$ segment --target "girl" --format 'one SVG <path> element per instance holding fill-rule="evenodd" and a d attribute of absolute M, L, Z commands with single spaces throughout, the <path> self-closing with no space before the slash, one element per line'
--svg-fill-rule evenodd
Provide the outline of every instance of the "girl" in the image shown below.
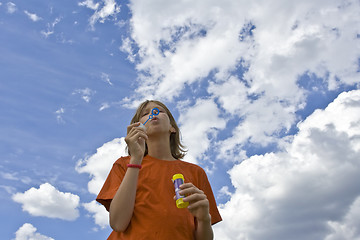
<path fill-rule="evenodd" d="M 185 154 L 184 148 L 180 142 L 180 131 L 172 115 L 166 106 L 158 101 L 145 101 L 138 108 L 127 129 L 125 140 L 127 144 L 129 156 L 118 159 L 114 164 L 96 200 L 105 206 L 109 212 L 110 224 L 113 230 L 107 240 L 167 240 L 171 239 L 176 240 L 209 240 L 213 239 L 212 225 L 222 220 L 217 208 L 213 194 L 205 172 L 201 167 L 181 160 Z M 180 194 L 184 196 L 183 201 L 189 203 L 187 209 L 176 208 L 174 193 L 174 187 L 171 176 L 178 173 L 184 175 L 185 183 L 180 186 Z M 154 108 L 159 110 L 158 114 L 149 118 Z M 146 129 L 142 124 L 146 122 Z"/>

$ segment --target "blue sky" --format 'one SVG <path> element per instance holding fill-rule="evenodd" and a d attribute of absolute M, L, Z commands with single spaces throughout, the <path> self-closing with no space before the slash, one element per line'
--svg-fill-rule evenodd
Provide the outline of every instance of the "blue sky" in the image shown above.
<path fill-rule="evenodd" d="M 188 153 L 184 160 L 199 164 L 207 171 L 219 208 L 224 220 L 214 227 L 216 239 L 327 239 L 356 239 L 360 237 L 360 191 L 358 185 L 360 173 L 360 77 L 360 5 L 358 1 L 335 1 L 291 3 L 283 0 L 271 1 L 199 1 L 192 3 L 185 1 L 87 1 L 0 1 L 0 162 L 1 236 L 5 239 L 106 239 L 111 230 L 108 226 L 106 210 L 93 202 L 113 162 L 124 153 L 126 128 L 138 104 L 145 99 L 159 99 L 168 105 L 178 122 Z M 262 226 L 261 231 L 253 226 Z"/>

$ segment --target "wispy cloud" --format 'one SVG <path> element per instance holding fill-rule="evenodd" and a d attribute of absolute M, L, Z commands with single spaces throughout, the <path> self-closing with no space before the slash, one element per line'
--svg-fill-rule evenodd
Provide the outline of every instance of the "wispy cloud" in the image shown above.
<path fill-rule="evenodd" d="M 84 101 L 88 103 L 89 101 L 90 103 L 91 97 L 97 92 L 93 90 L 92 90 L 89 88 L 85 88 L 83 89 L 79 89 L 75 90 L 72 94 L 74 95 L 77 94 L 81 95 L 81 97 Z"/>
<path fill-rule="evenodd" d="M 35 22 L 42 20 L 42 18 L 38 16 L 34 13 L 31 13 L 26 10 L 24 12 L 29 18 L 30 19 Z"/>
<path fill-rule="evenodd" d="M 16 4 L 12 3 L 13 2 L 8 2 L 7 5 L 7 12 L 10 14 L 12 14 L 16 12 L 17 10 Z"/>
<path fill-rule="evenodd" d="M 132 46 L 134 43 L 131 39 L 132 38 L 127 37 L 127 38 L 122 39 L 122 44 L 119 48 L 119 50 L 127 54 L 127 58 L 130 62 L 134 63 L 136 58 L 136 54 Z"/>
<path fill-rule="evenodd" d="M 103 103 L 99 109 L 99 111 L 102 111 L 106 109 L 110 108 L 110 107 L 109 103 Z"/>
<path fill-rule="evenodd" d="M 110 78 L 109 74 L 103 72 L 102 74 L 101 72 L 101 80 L 107 83 L 112 86 L 113 84 L 110 79 Z"/>
<path fill-rule="evenodd" d="M 41 33 L 45 38 L 47 38 L 51 35 L 54 34 L 55 29 L 54 31 L 56 25 L 61 21 L 62 17 L 60 17 L 56 18 L 52 23 L 47 23 L 47 28 L 46 30 L 42 30 Z"/>
<path fill-rule="evenodd" d="M 79 6 L 84 6 L 93 10 L 95 10 L 95 13 L 90 17 L 89 22 L 90 27 L 94 30 L 95 28 L 95 24 L 98 22 L 103 23 L 110 18 L 114 19 L 116 22 L 117 18 L 117 15 L 120 11 L 120 7 L 116 2 L 115 0 L 105 0 L 101 1 L 101 5 L 99 2 L 95 4 L 92 0 L 87 0 L 79 3 Z"/>
<path fill-rule="evenodd" d="M 100 3 L 98 1 L 96 4 L 92 1 L 94 0 L 88 0 L 78 3 L 79 6 L 84 6 L 93 10 L 97 10 L 99 7 Z"/>
<path fill-rule="evenodd" d="M 64 124 L 65 122 L 63 118 L 63 114 L 65 113 L 65 109 L 63 108 L 61 108 L 55 111 L 57 122 L 60 123 Z"/>

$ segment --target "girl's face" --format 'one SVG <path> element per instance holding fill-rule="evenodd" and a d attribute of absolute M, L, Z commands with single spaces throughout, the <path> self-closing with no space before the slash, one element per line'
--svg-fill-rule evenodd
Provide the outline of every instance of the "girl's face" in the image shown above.
<path fill-rule="evenodd" d="M 146 125 L 147 133 L 149 135 L 152 133 L 170 133 L 175 131 L 175 130 L 171 125 L 169 117 L 166 112 L 164 108 L 157 104 L 153 102 L 149 102 L 144 108 L 141 113 L 139 121 L 143 123 L 147 121 Z M 158 115 L 154 115 L 153 118 L 148 121 L 149 117 L 152 113 L 152 108 L 157 108 L 159 109 L 159 113 Z"/>

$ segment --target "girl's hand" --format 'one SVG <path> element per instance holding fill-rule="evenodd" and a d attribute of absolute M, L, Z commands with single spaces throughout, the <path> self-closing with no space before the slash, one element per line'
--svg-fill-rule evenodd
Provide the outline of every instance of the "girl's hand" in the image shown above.
<path fill-rule="evenodd" d="M 132 124 L 127 127 L 127 136 L 125 137 L 125 141 L 128 147 L 131 156 L 139 162 L 133 163 L 136 164 L 140 164 L 145 152 L 145 142 L 148 138 L 144 128 L 140 127 L 141 122 L 137 122 L 137 123 Z"/>
<path fill-rule="evenodd" d="M 187 196 L 182 200 L 185 202 L 189 202 L 188 210 L 189 210 L 194 217 L 196 217 L 197 221 L 207 222 L 211 222 L 211 217 L 209 213 L 209 202 L 207 198 L 207 197 L 203 191 L 199 189 L 191 183 L 185 183 L 180 186 L 181 191 L 178 193 L 184 196 Z"/>

